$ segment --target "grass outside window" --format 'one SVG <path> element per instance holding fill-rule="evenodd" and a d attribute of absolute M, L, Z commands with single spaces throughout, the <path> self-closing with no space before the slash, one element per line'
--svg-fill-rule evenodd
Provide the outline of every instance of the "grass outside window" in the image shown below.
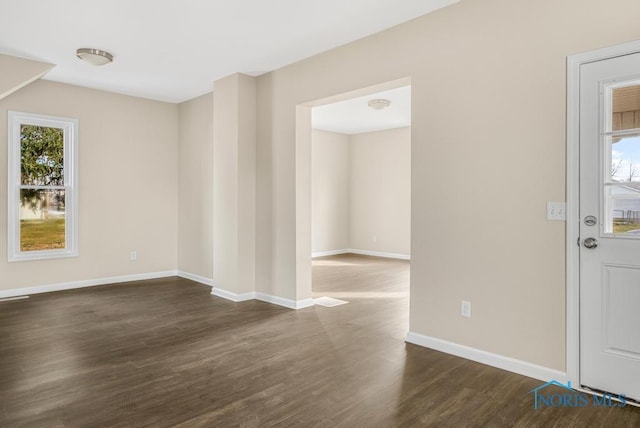
<path fill-rule="evenodd" d="M 52 218 L 54 219 L 36 220 L 20 220 L 20 251 L 34 251 L 60 249 L 65 249 L 65 218 Z"/>

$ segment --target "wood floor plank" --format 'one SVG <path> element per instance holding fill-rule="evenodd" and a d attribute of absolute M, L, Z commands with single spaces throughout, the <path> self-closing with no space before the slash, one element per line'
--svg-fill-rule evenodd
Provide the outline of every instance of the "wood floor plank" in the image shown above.
<path fill-rule="evenodd" d="M 346 305 L 329 308 L 319 306 L 295 311 L 257 301 L 234 303 L 210 295 L 210 288 L 178 277 L 35 295 L 29 299 L 4 302 L 0 305 L 0 427 L 213 427 L 393 427 L 630 426 L 640 426 L 639 408 L 534 409 L 530 390 L 540 385 L 539 381 L 403 342 L 408 328 L 409 262 L 354 255 L 344 255 L 313 260 L 314 297 L 328 296 L 348 301 Z"/>

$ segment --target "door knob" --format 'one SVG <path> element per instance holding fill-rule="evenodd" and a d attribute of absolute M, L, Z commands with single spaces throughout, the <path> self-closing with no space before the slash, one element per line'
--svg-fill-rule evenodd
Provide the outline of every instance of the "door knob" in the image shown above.
<path fill-rule="evenodd" d="M 598 245 L 598 241 L 594 238 L 590 237 L 585 239 L 583 244 L 585 248 L 590 249 L 595 249 Z"/>

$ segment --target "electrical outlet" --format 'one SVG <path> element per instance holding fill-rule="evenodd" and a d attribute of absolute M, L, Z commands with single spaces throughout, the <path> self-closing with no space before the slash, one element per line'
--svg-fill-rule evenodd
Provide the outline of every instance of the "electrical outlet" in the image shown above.
<path fill-rule="evenodd" d="M 468 318 L 471 318 L 471 302 L 462 300 L 464 301 L 461 301 L 461 316 Z"/>
<path fill-rule="evenodd" d="M 135 251 L 131 251 L 130 256 L 130 260 L 134 261 L 137 260 L 137 252 Z"/>
<path fill-rule="evenodd" d="M 373 235 L 375 236 L 372 236 L 372 242 L 376 243 L 377 241 L 377 236 Z"/>

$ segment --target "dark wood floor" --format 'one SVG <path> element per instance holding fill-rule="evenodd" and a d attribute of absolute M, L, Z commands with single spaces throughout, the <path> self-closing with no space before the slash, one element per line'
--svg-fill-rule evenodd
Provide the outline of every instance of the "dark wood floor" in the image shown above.
<path fill-rule="evenodd" d="M 640 408 L 533 409 L 533 398 L 527 393 L 542 382 L 403 342 L 408 326 L 408 263 L 357 256 L 339 256 L 314 261 L 314 293 L 344 299 L 351 303 L 333 308 L 316 307 L 295 311 L 260 302 L 233 303 L 210 295 L 209 288 L 183 279 L 173 278 L 38 295 L 22 300 L 0 303 L 0 427 L 186 427 L 281 426 L 301 427 L 484 426 L 601 426 L 605 427 L 640 426 Z"/>

